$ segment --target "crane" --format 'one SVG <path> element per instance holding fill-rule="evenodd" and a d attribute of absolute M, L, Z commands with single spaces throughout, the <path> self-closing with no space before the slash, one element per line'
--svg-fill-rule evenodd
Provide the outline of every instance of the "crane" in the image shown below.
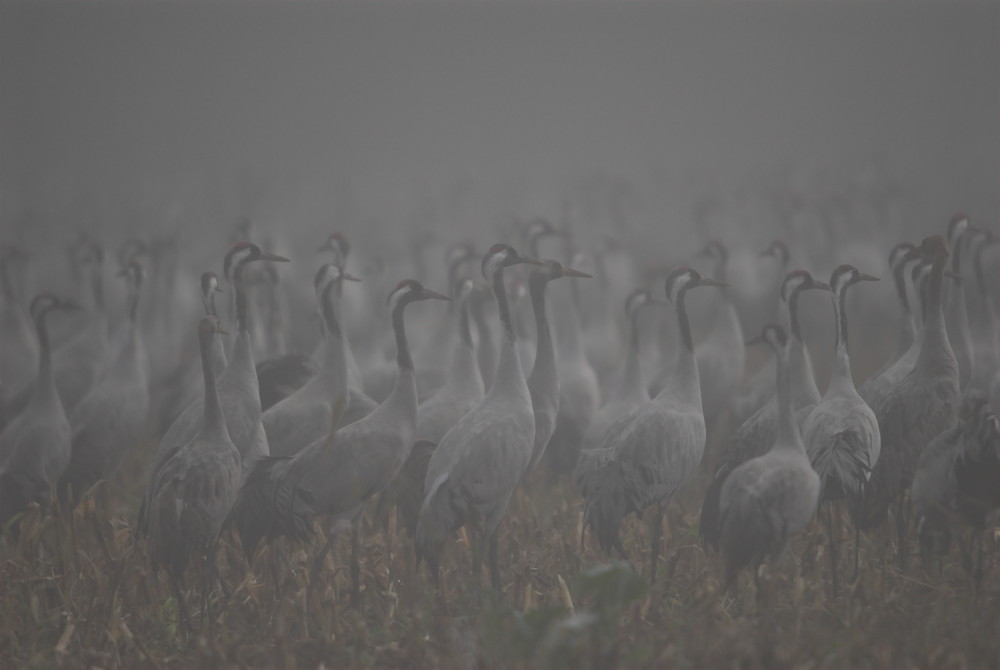
<path fill-rule="evenodd" d="M 212 354 L 214 335 L 225 334 L 217 317 L 208 314 L 199 323 L 198 331 L 204 388 L 202 424 L 193 439 L 172 452 L 156 473 L 150 485 L 148 515 L 150 557 L 154 574 L 162 567 L 166 570 L 177 602 L 183 625 L 187 626 L 188 618 L 182 588 L 183 575 L 190 561 L 203 555 L 206 562 L 206 576 L 214 573 L 214 554 L 221 527 L 234 502 L 240 482 L 241 468 L 240 454 L 229 435 L 218 392 Z"/>
<path fill-rule="evenodd" d="M 499 362 L 493 384 L 481 402 L 458 421 L 444 436 L 431 456 L 424 485 L 425 493 L 416 532 L 417 560 L 426 560 L 437 583 L 443 545 L 451 534 L 467 524 L 475 524 L 479 542 L 474 551 L 474 568 L 477 581 L 484 551 L 488 545 L 491 585 L 497 593 L 501 589 L 498 550 L 497 529 L 512 494 L 530 464 L 534 443 L 535 421 L 530 395 L 517 352 L 516 335 L 511 318 L 503 278 L 504 268 L 523 263 L 539 265 L 540 261 L 522 255 L 507 244 L 494 244 L 482 260 L 482 274 L 490 283 L 497 304 L 503 331 Z"/>
<path fill-rule="evenodd" d="M 757 570 L 766 556 L 778 559 L 784 552 L 791 537 L 806 527 L 817 509 L 820 492 L 820 478 L 811 465 L 800 435 L 792 399 L 791 368 L 789 360 L 790 343 L 783 329 L 776 325 L 767 325 L 759 338 L 773 348 L 777 363 L 777 393 L 778 415 L 776 431 L 768 451 L 741 464 L 728 475 L 721 490 L 719 508 L 719 542 L 726 568 L 726 590 L 732 589 L 740 569 L 749 566 L 753 569 L 755 581 L 759 586 Z"/>
<path fill-rule="evenodd" d="M 48 293 L 43 293 L 34 298 L 29 307 L 30 316 L 34 324 L 38 347 L 38 369 L 30 401 L 26 409 L 12 420 L 0 433 L 0 529 L 31 500 L 47 506 L 51 490 L 56 484 L 69 463 L 71 447 L 71 429 L 55 385 L 47 320 L 48 315 L 53 311 L 78 309 L 77 304 Z"/>
<path fill-rule="evenodd" d="M 249 558 L 261 539 L 283 536 L 302 541 L 310 537 L 315 517 L 332 517 L 331 524 L 349 520 L 352 532 L 352 603 L 360 600 L 360 582 L 358 525 L 364 504 L 394 479 L 408 458 L 413 442 L 417 410 L 416 378 L 405 331 L 404 310 L 410 303 L 431 299 L 450 300 L 445 296 L 426 288 L 418 280 L 402 280 L 387 298 L 397 345 L 397 378 L 392 392 L 374 411 L 362 419 L 315 441 L 292 457 L 272 456 L 258 460 L 248 474 L 233 509 L 232 519 Z M 314 562 L 313 575 L 317 572 L 335 536 L 331 537 Z"/>
<path fill-rule="evenodd" d="M 608 554 L 613 547 L 623 552 L 618 531 L 623 520 L 631 512 L 641 515 L 649 506 L 657 506 L 653 522 L 649 572 L 651 581 L 655 581 L 664 512 L 672 497 L 700 463 L 705 447 L 706 433 L 701 397 L 699 375 L 685 302 L 687 291 L 699 287 L 725 287 L 724 282 L 704 277 L 692 269 L 681 267 L 668 274 L 665 285 L 666 296 L 674 306 L 681 343 L 673 375 L 656 396 L 610 426 L 603 439 L 600 462 L 582 476 L 580 488 L 584 498 L 584 525 L 592 528 L 603 550 Z"/>
<path fill-rule="evenodd" d="M 320 372 L 302 387 L 263 413 L 262 422 L 267 435 L 270 454 L 278 456 L 292 456 L 313 442 L 328 434 L 332 408 L 342 404 L 349 409 L 346 349 L 344 337 L 334 309 L 334 293 L 343 281 L 361 281 L 336 265 L 328 263 L 320 267 L 315 276 L 314 284 L 325 327 L 325 354 Z M 342 409 L 342 417 L 348 413 Z"/>
<path fill-rule="evenodd" d="M 903 498 L 904 491 L 909 488 L 920 453 L 933 438 L 951 426 L 960 395 L 958 365 L 947 335 L 943 307 L 943 282 L 949 254 L 947 241 L 940 234 L 924 238 L 919 248 L 920 254 L 931 263 L 927 286 L 923 340 L 918 358 L 911 371 L 883 397 L 870 404 L 878 420 L 882 443 L 880 458 L 873 469 L 860 504 L 851 509 L 855 525 L 866 531 L 885 521 L 889 505 L 897 501 L 896 516 L 900 565 L 906 567 L 907 506 Z"/>
<path fill-rule="evenodd" d="M 764 454 L 773 444 L 777 428 L 778 408 L 776 395 L 771 400 L 745 421 L 730 438 L 723 459 L 707 489 L 701 512 L 700 529 L 702 536 L 710 546 L 718 547 L 720 530 L 719 505 L 721 491 L 724 481 L 733 470 L 745 461 Z M 796 417 L 800 425 L 821 399 L 813 374 L 808 351 L 803 341 L 798 316 L 798 300 L 801 292 L 807 290 L 830 290 L 829 284 L 815 279 L 805 270 L 794 270 L 786 275 L 780 289 L 781 307 L 789 339 L 788 352 L 789 381 L 792 391 L 792 401 Z"/>
<path fill-rule="evenodd" d="M 840 265 L 833 272 L 829 283 L 832 291 L 835 327 L 835 353 L 832 375 L 828 387 L 821 400 L 805 421 L 802 432 L 808 456 L 821 481 L 821 502 L 833 502 L 844 499 L 849 506 L 858 504 L 872 469 L 878 461 L 881 445 L 878 423 L 872 410 L 859 395 L 853 383 L 848 346 L 847 288 L 863 281 L 878 281 L 876 277 L 862 273 L 850 265 Z M 838 586 L 837 546 L 832 510 L 828 507 L 827 521 L 829 537 L 833 593 L 837 594 Z"/>

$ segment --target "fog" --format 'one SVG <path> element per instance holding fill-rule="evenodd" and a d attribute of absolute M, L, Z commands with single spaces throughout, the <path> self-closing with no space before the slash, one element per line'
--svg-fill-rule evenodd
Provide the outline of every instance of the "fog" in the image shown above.
<path fill-rule="evenodd" d="M 387 226 L 433 219 L 437 225 L 487 225 L 503 214 L 558 216 L 562 203 L 594 180 L 626 180 L 632 189 L 626 216 L 644 226 L 687 226 L 696 199 L 768 179 L 809 186 L 889 177 L 907 188 L 907 224 L 927 231 L 961 208 L 979 222 L 996 221 L 998 212 L 998 18 L 996 2 L 669 2 L 522 2 L 152 3 L 4 2 L 0 6 L 0 172 L 5 226 L 29 212 L 39 221 L 116 227 L 211 220 L 228 226 L 243 214 L 291 230 L 355 229 L 365 220 Z"/>

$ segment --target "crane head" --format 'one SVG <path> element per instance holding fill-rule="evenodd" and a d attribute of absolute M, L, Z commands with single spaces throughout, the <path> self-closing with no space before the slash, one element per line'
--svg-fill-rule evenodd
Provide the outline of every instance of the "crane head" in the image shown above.
<path fill-rule="evenodd" d="M 925 238 L 921 243 L 919 250 L 922 256 L 929 261 L 933 263 L 944 262 L 949 256 L 949 247 L 948 243 L 942 235 L 933 235 Z"/>
<path fill-rule="evenodd" d="M 343 268 L 336 264 L 332 263 L 325 263 L 317 271 L 314 278 L 314 288 L 317 294 L 321 294 L 327 287 L 331 286 L 343 281 L 349 281 L 360 282 L 360 279 L 346 272 Z"/>
<path fill-rule="evenodd" d="M 703 286 L 726 287 L 726 283 L 715 279 L 703 277 L 696 270 L 686 267 L 679 267 L 671 272 L 668 276 L 665 282 L 665 290 L 667 298 L 671 303 L 676 304 L 682 293 L 692 288 Z"/>
<path fill-rule="evenodd" d="M 780 295 L 781 300 L 785 302 L 789 302 L 792 296 L 803 290 L 816 289 L 830 291 L 830 286 L 824 282 L 815 280 L 809 272 L 800 269 L 789 272 L 781 284 Z"/>
<path fill-rule="evenodd" d="M 781 352 L 787 344 L 787 335 L 784 329 L 777 324 L 769 323 L 764 326 L 760 335 L 746 342 L 744 346 L 749 346 L 761 343 L 765 343 L 771 346 L 776 353 Z"/>
<path fill-rule="evenodd" d="M 628 317 L 634 316 L 639 309 L 644 306 L 657 303 L 650 291 L 644 288 L 637 288 L 628 295 L 625 302 L 625 312 Z"/>
<path fill-rule="evenodd" d="M 347 258 L 351 250 L 351 246 L 345 235 L 342 232 L 336 231 L 329 235 L 324 243 L 318 250 L 320 252 L 329 251 L 339 256 L 340 263 L 343 263 Z"/>
<path fill-rule="evenodd" d="M 539 260 L 522 255 L 512 247 L 506 244 L 500 243 L 492 245 L 482 260 L 481 270 L 485 279 L 490 280 L 496 272 L 504 268 L 517 264 L 525 263 L 537 265 L 542 264 Z"/>
<path fill-rule="evenodd" d="M 847 264 L 843 264 L 835 268 L 831 275 L 830 284 L 831 290 L 838 295 L 848 287 L 861 281 L 879 281 L 879 278 L 858 271 L 854 266 Z"/>
<path fill-rule="evenodd" d="M 236 243 L 226 255 L 224 259 L 224 274 L 231 282 L 234 277 L 238 269 L 247 263 L 255 261 L 289 262 L 288 258 L 262 251 L 258 246 L 250 242 L 241 241 Z"/>
<path fill-rule="evenodd" d="M 32 318 L 37 321 L 42 316 L 50 311 L 59 309 L 68 310 L 75 310 L 80 309 L 79 305 L 74 301 L 60 298 L 53 293 L 43 292 L 34 297 L 29 306 L 29 312 Z"/>
<path fill-rule="evenodd" d="M 430 299 L 434 299 L 450 301 L 449 297 L 425 287 L 418 280 L 412 279 L 404 279 L 397 284 L 396 288 L 391 291 L 387 297 L 387 305 L 392 312 L 412 302 Z"/>
<path fill-rule="evenodd" d="M 790 257 L 790 252 L 786 244 L 781 239 L 775 239 L 767 248 L 760 253 L 761 258 L 771 257 L 777 259 L 782 268 L 787 267 Z"/>

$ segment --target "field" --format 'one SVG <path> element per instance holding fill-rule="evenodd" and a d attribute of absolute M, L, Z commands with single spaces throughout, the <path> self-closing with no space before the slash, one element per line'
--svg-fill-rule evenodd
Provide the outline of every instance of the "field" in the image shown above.
<path fill-rule="evenodd" d="M 894 545 L 878 535 L 862 538 L 860 576 L 851 582 L 852 532 L 842 526 L 840 593 L 832 594 L 825 528 L 817 522 L 799 538 L 780 565 L 763 568 L 759 599 L 747 574 L 733 595 L 720 594 L 721 561 L 699 544 L 696 522 L 701 483 L 696 481 L 669 510 L 656 585 L 650 587 L 645 576 L 648 553 L 648 522 L 628 521 L 624 543 L 643 578 L 624 563 L 609 562 L 590 542 L 579 551 L 580 501 L 568 484 L 535 477 L 512 504 L 501 535 L 502 600 L 472 578 L 468 536 L 463 534 L 448 548 L 440 589 L 433 586 L 424 570 L 414 571 L 412 543 L 396 525 L 395 512 L 381 519 L 367 515 L 361 543 L 362 607 L 350 607 L 349 538 L 338 538 L 307 600 L 310 564 L 323 543 L 321 528 L 311 546 L 278 543 L 260 550 L 249 568 L 236 538 L 224 537 L 217 563 L 230 594 L 213 587 L 205 611 L 199 574 L 190 573 L 185 589 L 193 631 L 184 631 L 165 576 L 151 573 L 144 542 L 136 542 L 133 529 L 142 473 L 140 454 L 109 488 L 102 485 L 69 516 L 45 516 L 35 507 L 24 516 L 18 533 L 7 532 L 0 542 L 0 667 L 273 667 L 696 668 L 851 667 L 934 668 L 999 667 L 1000 617 L 996 538 L 987 538 L 985 579 L 977 597 L 954 547 L 942 566 L 926 571 L 914 556 L 906 573 L 898 570 Z"/>

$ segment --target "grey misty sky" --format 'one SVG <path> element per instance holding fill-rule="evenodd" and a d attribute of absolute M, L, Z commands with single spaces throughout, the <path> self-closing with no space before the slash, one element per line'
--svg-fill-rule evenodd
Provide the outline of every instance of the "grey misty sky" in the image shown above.
<path fill-rule="evenodd" d="M 219 181 L 236 202 L 272 179 L 315 185 L 350 181 L 361 204 L 412 200 L 414 194 L 464 175 L 493 189 L 492 207 L 508 198 L 519 206 L 553 209 L 552 193 L 575 171 L 599 168 L 629 176 L 660 171 L 682 186 L 701 176 L 711 185 L 783 163 L 860 163 L 874 159 L 938 189 L 929 220 L 961 207 L 997 220 L 998 93 L 998 4 L 961 2 L 537 3 L 477 2 L 198 3 L 16 2 L 0 2 L 0 181 L 17 204 L 96 197 L 107 210 L 117 187 L 132 194 L 158 189 L 149 182 Z"/>

